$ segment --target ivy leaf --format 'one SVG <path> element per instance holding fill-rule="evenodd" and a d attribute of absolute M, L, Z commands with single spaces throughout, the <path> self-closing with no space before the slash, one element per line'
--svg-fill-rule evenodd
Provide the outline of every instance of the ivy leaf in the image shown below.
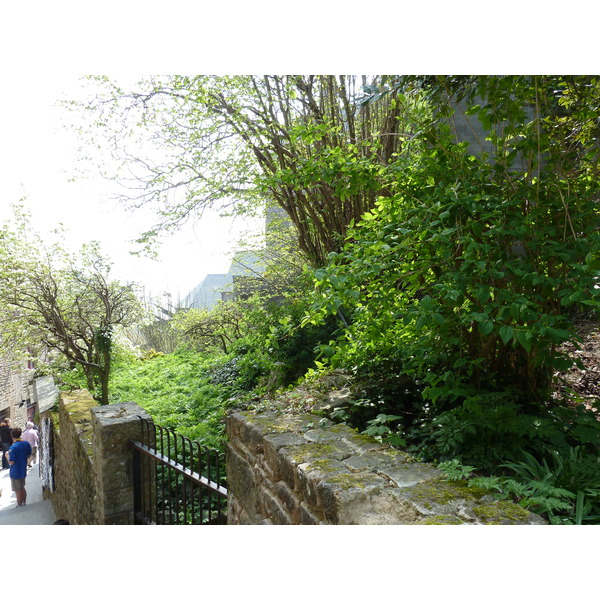
<path fill-rule="evenodd" d="M 429 295 L 425 295 L 420 302 L 421 307 L 426 311 L 433 310 L 435 305 L 433 300 Z"/>
<path fill-rule="evenodd" d="M 490 334 L 493 330 L 494 329 L 494 325 L 493 321 L 483 321 L 478 323 L 478 330 L 481 335 L 486 336 Z"/>
<path fill-rule="evenodd" d="M 445 322 L 445 320 L 443 316 L 439 313 L 435 312 L 432 316 L 434 321 L 440 326 L 444 326 Z"/>
<path fill-rule="evenodd" d="M 529 353 L 531 352 L 532 344 L 532 332 L 523 330 L 518 330 L 515 336 L 517 340 L 525 350 Z"/>
<path fill-rule="evenodd" d="M 465 111 L 465 116 L 469 116 L 473 115 L 477 113 L 481 110 L 481 106 L 478 104 L 472 106 Z"/>
<path fill-rule="evenodd" d="M 514 335 L 514 331 L 513 327 L 507 326 L 505 325 L 499 328 L 499 334 L 504 343 L 505 344 L 506 344 L 511 340 L 512 340 Z"/>

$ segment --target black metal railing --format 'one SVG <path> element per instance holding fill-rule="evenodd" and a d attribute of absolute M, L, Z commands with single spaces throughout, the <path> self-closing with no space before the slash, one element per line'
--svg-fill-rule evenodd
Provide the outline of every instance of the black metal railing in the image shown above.
<path fill-rule="evenodd" d="M 207 448 L 167 428 L 161 427 L 141 418 L 141 441 L 131 441 L 134 452 L 134 498 L 136 523 L 178 525 L 193 524 L 226 524 L 227 490 L 224 486 L 226 481 L 225 461 L 217 451 Z"/>

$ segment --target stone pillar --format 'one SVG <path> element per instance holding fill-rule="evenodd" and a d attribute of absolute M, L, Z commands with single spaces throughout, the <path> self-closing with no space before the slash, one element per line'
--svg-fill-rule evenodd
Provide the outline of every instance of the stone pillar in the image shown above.
<path fill-rule="evenodd" d="M 113 524 L 130 525 L 134 524 L 133 455 L 130 440 L 141 441 L 141 418 L 152 422 L 150 415 L 142 408 L 134 402 L 122 403 L 95 407 L 91 410 L 93 437 L 93 460 L 97 478 L 98 503 L 95 521 L 100 524 Z"/>

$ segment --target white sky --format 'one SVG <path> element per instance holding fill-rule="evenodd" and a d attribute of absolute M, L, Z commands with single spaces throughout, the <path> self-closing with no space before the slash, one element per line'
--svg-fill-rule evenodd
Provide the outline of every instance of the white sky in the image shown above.
<path fill-rule="evenodd" d="M 222 5 L 172 0 L 168 5 L 151 0 L 107 1 L 97 6 L 62 0 L 51 2 L 32 0 L 25 5 L 14 3 L 3 8 L 0 26 L 0 219 L 4 221 L 10 204 L 26 194 L 39 227 L 63 222 L 71 233 L 73 244 L 96 238 L 115 261 L 116 276 L 140 281 L 156 293 L 163 290 L 184 296 L 209 272 L 224 272 L 228 268 L 230 252 L 238 236 L 221 218 L 207 216 L 197 227 L 190 227 L 165 242 L 158 263 L 129 256 L 130 241 L 151 222 L 148 215 L 136 214 L 134 218 L 105 200 L 102 181 L 67 183 L 75 141 L 57 127 L 57 112 L 51 105 L 61 94 L 77 87 L 79 76 L 87 74 L 125 75 L 129 77 L 165 73 L 340 73 L 382 72 L 391 73 L 513 73 L 574 71 L 572 57 L 565 51 L 564 30 L 561 45 L 545 44 L 533 36 L 519 40 L 519 52 L 512 53 L 501 45 L 492 53 L 476 52 L 475 36 L 455 36 L 457 24 L 449 25 L 460 13 L 462 30 L 470 28 L 469 18 L 456 6 L 462 4 L 483 17 L 481 4 L 467 2 L 422 4 L 421 8 L 402 5 L 403 23 L 418 23 L 425 11 L 428 29 L 398 25 L 398 36 L 368 25 L 368 13 L 361 9 L 360 24 L 353 21 L 352 11 L 340 10 L 336 2 L 327 3 L 305 0 L 302 11 L 288 8 L 293 20 L 275 0 L 260 0 L 252 4 L 232 2 Z M 513 8 L 524 19 L 535 17 L 536 28 L 552 31 L 552 18 L 513 0 L 506 0 L 502 14 L 493 11 L 495 29 L 505 30 Z M 576 46 L 579 60 L 585 55 L 583 43 L 594 44 L 596 19 L 577 22 Z M 316 13 L 322 22 L 335 22 L 336 27 L 309 37 Z M 386 3 L 379 8 L 370 4 L 375 24 L 393 9 Z M 350 38 L 346 34 L 354 27 L 361 34 Z M 569 15 L 561 15 L 561 25 L 569 24 Z M 589 65 L 578 71 L 589 72 Z"/>
<path fill-rule="evenodd" d="M 112 185 L 99 177 L 72 181 L 77 141 L 74 134 L 62 125 L 67 112 L 55 103 L 62 97 L 77 97 L 81 84 L 76 74 L 55 74 L 44 76 L 23 73 L 16 86 L 11 86 L 8 92 L 0 95 L 0 115 L 4 116 L 0 149 L 0 220 L 10 219 L 10 205 L 22 197 L 27 197 L 27 205 L 31 209 L 35 228 L 42 233 L 53 229 L 59 223 L 64 223 L 69 233 L 68 244 L 75 249 L 88 240 L 100 240 L 104 251 L 114 260 L 114 276 L 124 281 L 138 281 L 154 294 L 170 291 L 176 301 L 178 293 L 183 297 L 208 273 L 227 272 L 230 257 L 242 230 L 253 224 L 221 218 L 217 213 L 206 214 L 199 223 L 186 225 L 182 231 L 165 239 L 157 260 L 132 256 L 129 251 L 136 248 L 132 240 L 153 222 L 151 211 L 127 212 L 111 198 Z"/>

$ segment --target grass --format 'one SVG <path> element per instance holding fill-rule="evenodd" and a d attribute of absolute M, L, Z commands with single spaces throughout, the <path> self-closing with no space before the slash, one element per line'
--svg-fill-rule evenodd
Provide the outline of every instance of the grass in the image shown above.
<path fill-rule="evenodd" d="M 224 445 L 224 419 L 230 394 L 227 386 L 210 384 L 210 370 L 216 359 L 193 352 L 179 351 L 171 354 L 158 355 L 150 359 L 119 362 L 113 368 L 110 385 L 110 403 L 132 401 L 144 408 L 153 418 L 157 425 L 170 428 L 181 434 L 206 446 L 222 449 Z"/>

